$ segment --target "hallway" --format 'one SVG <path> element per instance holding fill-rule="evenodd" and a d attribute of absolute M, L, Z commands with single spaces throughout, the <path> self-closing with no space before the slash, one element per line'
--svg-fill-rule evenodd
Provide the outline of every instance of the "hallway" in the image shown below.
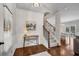
<path fill-rule="evenodd" d="M 0 44 L 1 42 L 0 46 L 1 50 L 0 55 L 13 56 L 13 55 L 16 56 L 26 56 L 31 55 L 29 56 L 37 55 L 35 56 L 39 55 L 54 56 L 73 56 L 75 51 L 79 53 L 79 47 L 77 46 L 79 43 L 79 42 L 77 42 L 79 39 L 79 3 L 75 4 L 71 3 L 72 4 L 68 3 L 36 3 L 38 4 L 34 3 L 13 3 L 15 4 L 11 3 L 10 4 L 8 3 L 3 3 L 1 4 L 0 5 Z"/>

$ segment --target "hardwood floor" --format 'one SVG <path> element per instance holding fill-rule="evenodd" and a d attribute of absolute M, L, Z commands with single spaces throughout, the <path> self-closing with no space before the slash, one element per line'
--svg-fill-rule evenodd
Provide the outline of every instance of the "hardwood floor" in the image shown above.
<path fill-rule="evenodd" d="M 48 49 L 43 45 L 42 44 L 40 45 L 31 46 L 22 48 L 17 48 L 14 54 L 14 56 L 27 56 L 35 54 L 40 52 L 47 51 L 50 55 L 55 56 L 73 56 L 74 55 L 72 50 L 71 52 L 71 50 L 66 48 L 66 46 L 61 45 L 63 46 L 52 47 Z"/>
<path fill-rule="evenodd" d="M 74 54 L 74 53 L 71 49 L 69 45 L 67 45 L 65 39 L 61 39 L 61 46 L 53 47 L 52 46 L 49 50 L 48 48 L 48 51 L 52 56 L 73 56 Z"/>
<path fill-rule="evenodd" d="M 58 47 L 53 47 L 49 49 L 48 50 L 49 53 L 53 56 L 73 56 L 74 55 L 72 50 L 65 48 L 67 47 L 61 46 L 56 46 Z"/>
<path fill-rule="evenodd" d="M 35 54 L 40 52 L 47 51 L 47 49 L 44 45 L 40 44 L 42 45 L 29 46 L 29 47 L 17 48 L 15 51 L 14 56 L 27 56 Z"/>

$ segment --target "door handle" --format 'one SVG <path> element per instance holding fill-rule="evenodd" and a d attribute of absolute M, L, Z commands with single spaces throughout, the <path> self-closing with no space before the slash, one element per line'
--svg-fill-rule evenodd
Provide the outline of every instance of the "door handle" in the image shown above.
<path fill-rule="evenodd" d="M 4 44 L 4 42 L 0 42 L 0 45 Z"/>

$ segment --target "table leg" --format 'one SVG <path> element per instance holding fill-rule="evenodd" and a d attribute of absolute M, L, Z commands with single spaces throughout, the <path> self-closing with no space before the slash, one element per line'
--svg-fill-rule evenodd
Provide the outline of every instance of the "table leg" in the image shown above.
<path fill-rule="evenodd" d="M 40 39 L 36 38 L 36 44 L 39 44 L 39 40 Z"/>
<path fill-rule="evenodd" d="M 25 47 L 25 38 L 23 42 L 23 47 Z"/>

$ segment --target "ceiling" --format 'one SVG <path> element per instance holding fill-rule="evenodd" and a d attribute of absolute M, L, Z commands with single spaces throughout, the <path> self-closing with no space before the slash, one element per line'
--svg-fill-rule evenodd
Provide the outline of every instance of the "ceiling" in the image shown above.
<path fill-rule="evenodd" d="M 33 3 L 20 3 L 16 4 L 17 8 L 26 9 L 24 10 L 29 10 L 42 13 L 48 12 L 52 14 L 53 14 L 57 11 L 59 11 L 61 14 L 61 21 L 64 22 L 75 20 L 77 19 L 78 21 L 79 17 L 79 3 L 40 3 L 40 7 L 33 7 Z"/>

